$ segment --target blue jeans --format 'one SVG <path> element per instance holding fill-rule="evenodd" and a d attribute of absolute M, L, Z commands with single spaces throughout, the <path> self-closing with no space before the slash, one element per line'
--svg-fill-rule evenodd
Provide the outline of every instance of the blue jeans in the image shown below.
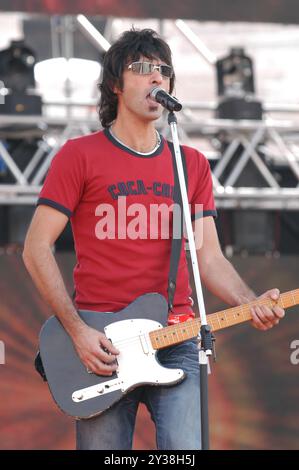
<path fill-rule="evenodd" d="M 156 436 L 157 448 L 163 450 L 197 450 L 201 448 L 199 374 L 198 351 L 196 341 L 190 340 L 178 345 L 167 348 L 158 352 L 158 359 L 165 366 L 172 368 L 182 368 L 186 374 L 186 378 L 179 384 L 172 386 L 141 386 L 126 395 L 117 403 L 100 415 L 86 420 L 76 420 L 77 450 L 125 450 L 132 449 L 132 444 L 136 415 L 139 403 L 143 402 L 146 406 L 156 427 Z"/>

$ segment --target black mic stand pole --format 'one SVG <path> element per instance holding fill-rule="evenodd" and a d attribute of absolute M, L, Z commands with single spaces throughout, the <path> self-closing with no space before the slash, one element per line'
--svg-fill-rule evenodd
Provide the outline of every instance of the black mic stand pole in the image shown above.
<path fill-rule="evenodd" d="M 182 200 L 184 218 L 189 246 L 197 298 L 199 309 L 201 324 L 200 330 L 198 334 L 199 362 L 200 366 L 200 389 L 201 411 L 201 429 L 202 449 L 206 450 L 209 449 L 209 427 L 208 404 L 208 356 L 212 355 L 214 338 L 212 336 L 211 329 L 207 322 L 206 314 L 198 265 L 190 212 L 185 179 L 181 155 L 177 129 L 177 120 L 175 114 L 171 111 L 168 116 L 168 121 L 171 131 L 177 168 Z"/>

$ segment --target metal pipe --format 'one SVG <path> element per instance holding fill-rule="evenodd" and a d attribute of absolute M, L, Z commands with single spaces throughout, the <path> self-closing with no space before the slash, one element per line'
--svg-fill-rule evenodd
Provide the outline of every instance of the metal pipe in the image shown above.
<path fill-rule="evenodd" d="M 217 59 L 216 55 L 212 53 L 204 43 L 192 30 L 183 20 L 179 19 L 175 21 L 176 28 L 177 27 L 183 34 L 195 48 L 209 65 L 214 66 L 216 63 Z"/>
<path fill-rule="evenodd" d="M 77 15 L 76 20 L 80 28 L 80 29 L 83 33 L 90 41 L 95 47 L 101 51 L 107 52 L 111 45 L 110 44 L 104 37 L 92 24 L 84 15 L 81 14 Z"/>

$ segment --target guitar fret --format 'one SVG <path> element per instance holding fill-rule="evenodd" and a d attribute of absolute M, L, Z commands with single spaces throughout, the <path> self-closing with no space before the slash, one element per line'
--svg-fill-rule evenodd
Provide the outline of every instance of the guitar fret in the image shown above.
<path fill-rule="evenodd" d="M 237 313 L 237 317 L 240 317 L 240 315 L 242 312 L 240 314 L 239 309 L 240 308 L 236 308 Z"/>
<path fill-rule="evenodd" d="M 236 311 L 236 315 L 239 322 L 240 318 L 241 316 L 242 318 L 242 309 L 241 311 L 239 307 L 236 307 L 235 309 Z"/>
<path fill-rule="evenodd" d="M 241 310 L 241 314 L 242 318 L 246 318 L 245 313 L 242 306 L 239 306 L 240 310 Z M 248 309 L 249 311 L 251 310 L 249 309 Z"/>
<path fill-rule="evenodd" d="M 185 338 L 187 332 L 188 335 L 188 327 L 187 329 L 188 325 L 186 325 L 188 324 L 184 325 L 185 326 L 187 327 L 183 329 L 182 334 L 181 332 L 182 338 L 186 339 Z M 184 322 L 187 323 L 189 322 Z"/>
<path fill-rule="evenodd" d="M 277 302 L 267 298 L 257 299 L 246 304 L 224 310 L 207 315 L 207 323 L 210 324 L 213 331 L 225 328 L 234 324 L 238 324 L 251 319 L 251 315 L 250 310 L 253 305 L 266 305 L 272 308 L 277 304 L 284 308 L 284 309 L 299 304 L 299 289 L 297 289 L 281 294 Z M 163 328 L 162 330 L 157 330 L 150 333 L 150 336 L 154 349 L 161 349 L 171 345 L 180 343 L 187 339 L 196 337 L 200 328 L 201 323 L 199 318 L 187 322 L 181 323 Z"/>
<path fill-rule="evenodd" d="M 236 314 L 234 309 L 232 309 L 232 311 L 227 313 L 227 317 L 229 325 L 230 324 L 235 324 L 237 319 Z"/>
<path fill-rule="evenodd" d="M 189 325 L 187 324 L 191 322 L 185 322 L 184 327 L 183 333 L 183 337 L 188 336 L 193 334 L 192 329 L 192 325 Z"/>
<path fill-rule="evenodd" d="M 235 310 L 233 309 L 232 311 L 227 313 L 227 317 L 229 325 L 230 324 L 234 324 L 236 320 Z"/>
<path fill-rule="evenodd" d="M 240 306 L 238 306 L 238 308 L 241 318 L 244 318 L 244 312 L 242 307 Z"/>
<path fill-rule="evenodd" d="M 179 340 L 177 332 L 174 330 L 173 333 L 173 337 L 176 335 L 178 339 Z"/>

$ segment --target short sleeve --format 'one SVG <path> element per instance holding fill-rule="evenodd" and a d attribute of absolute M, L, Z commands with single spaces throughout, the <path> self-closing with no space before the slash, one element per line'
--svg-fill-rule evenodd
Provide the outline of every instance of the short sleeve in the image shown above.
<path fill-rule="evenodd" d="M 70 218 L 73 214 L 82 195 L 85 181 L 84 158 L 80 151 L 77 149 L 75 141 L 69 140 L 63 146 L 57 153 L 52 161 L 43 186 L 38 199 L 37 205 L 47 205 L 56 209 L 63 213 Z"/>
<path fill-rule="evenodd" d="M 209 162 L 206 157 L 195 149 L 188 147 L 184 148 L 188 174 L 188 190 L 191 214 L 191 217 L 193 221 L 198 218 L 204 216 L 202 217 L 210 216 L 217 217 L 217 213 L 213 193 L 213 187 L 211 171 Z"/>

